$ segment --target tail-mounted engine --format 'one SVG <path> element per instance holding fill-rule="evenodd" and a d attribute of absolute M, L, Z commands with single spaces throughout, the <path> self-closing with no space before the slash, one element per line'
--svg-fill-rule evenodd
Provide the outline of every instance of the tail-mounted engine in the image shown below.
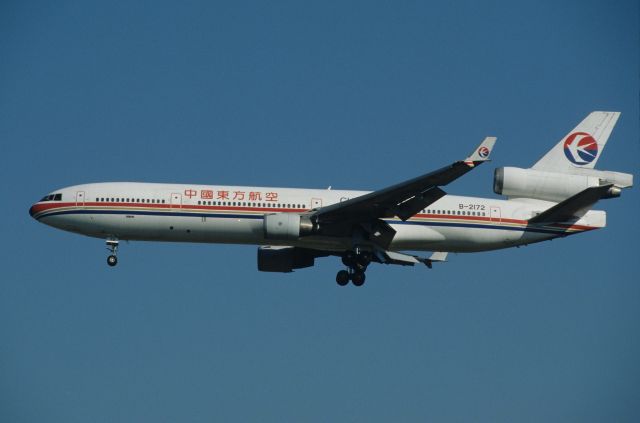
<path fill-rule="evenodd" d="M 560 173 L 510 167 L 496 168 L 494 175 L 494 192 L 512 198 L 531 198 L 556 202 L 562 201 L 588 188 L 593 187 L 613 184 L 605 198 L 611 198 L 620 196 L 622 188 L 630 187 L 633 183 L 633 175 L 623 173 L 588 169 L 577 169 L 575 173 Z"/>

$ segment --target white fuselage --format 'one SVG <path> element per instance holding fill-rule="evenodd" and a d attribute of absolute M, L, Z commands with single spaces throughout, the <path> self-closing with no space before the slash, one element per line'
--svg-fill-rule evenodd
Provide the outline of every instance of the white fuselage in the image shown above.
<path fill-rule="evenodd" d="M 340 251 L 351 247 L 352 239 L 311 236 L 292 241 L 280 242 L 264 238 L 263 215 L 273 213 L 299 213 L 347 200 L 368 193 L 363 191 L 221 186 L 123 182 L 125 183 L 97 183 L 73 186 L 54 191 L 50 200 L 40 201 L 32 206 L 30 213 L 41 222 L 60 229 L 105 239 L 300 246 L 331 251 Z M 541 226 L 529 226 L 526 220 L 555 204 L 543 201 L 520 199 L 505 200 L 447 195 L 403 223 L 399 218 L 385 219 L 397 232 L 389 248 L 395 251 L 406 250 L 464 252 L 491 250 L 532 243 L 566 235 L 604 227 L 606 214 L 601 211 L 590 211 L 576 222 Z M 61 194 L 58 200 L 54 200 L 56 194 Z"/>

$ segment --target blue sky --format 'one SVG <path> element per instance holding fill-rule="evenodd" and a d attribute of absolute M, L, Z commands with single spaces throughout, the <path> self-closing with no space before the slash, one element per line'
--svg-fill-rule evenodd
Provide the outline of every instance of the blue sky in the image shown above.
<path fill-rule="evenodd" d="M 372 266 L 365 288 L 339 288 L 334 281 L 338 259 L 321 259 L 316 267 L 285 275 L 257 273 L 254 246 L 124 243 L 117 269 L 106 267 L 104 242 L 55 230 L 31 220 L 26 209 L 42 195 L 62 186 L 99 181 L 144 181 L 376 189 L 434 169 L 465 156 L 486 134 L 499 137 L 492 161 L 446 188 L 451 193 L 492 197 L 492 168 L 507 165 L 529 167 L 591 110 L 619 110 L 623 114 L 597 167 L 638 174 L 639 10 L 635 1 L 497 2 L 178 2 L 6 2 L 0 6 L 0 116 L 2 197 L 5 205 L 0 279 L 0 421 L 22 422 L 303 421 L 640 421 L 640 286 L 637 281 L 638 189 L 600 204 L 608 213 L 607 229 L 523 248 L 477 254 L 458 254 L 433 269 Z"/>

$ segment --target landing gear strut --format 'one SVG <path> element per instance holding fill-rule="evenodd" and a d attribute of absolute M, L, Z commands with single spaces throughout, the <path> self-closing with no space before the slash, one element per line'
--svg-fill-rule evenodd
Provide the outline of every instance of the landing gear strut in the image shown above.
<path fill-rule="evenodd" d="M 114 239 L 107 239 L 106 242 L 107 248 L 111 253 L 107 258 L 107 264 L 112 267 L 117 265 L 118 261 L 117 256 L 117 251 L 119 243 L 119 241 Z"/>
<path fill-rule="evenodd" d="M 339 271 L 336 276 L 336 282 L 341 286 L 346 286 L 350 279 L 354 286 L 362 286 L 366 280 L 365 271 L 372 259 L 371 253 L 367 251 L 361 251 L 357 248 L 356 251 L 346 251 L 342 257 L 342 262 L 348 269 Z"/>

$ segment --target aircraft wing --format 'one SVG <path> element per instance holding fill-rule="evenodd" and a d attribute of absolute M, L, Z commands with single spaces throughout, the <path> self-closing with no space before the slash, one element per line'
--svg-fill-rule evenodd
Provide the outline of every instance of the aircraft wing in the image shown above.
<path fill-rule="evenodd" d="M 476 166 L 488 160 L 496 139 L 495 137 L 486 137 L 470 156 L 463 160 L 455 162 L 450 165 L 426 174 L 371 193 L 317 209 L 311 212 L 312 219 L 316 221 L 320 228 L 329 229 L 333 226 L 334 231 L 329 231 L 328 235 L 335 235 L 344 234 L 345 225 L 351 225 L 355 223 L 369 223 L 376 222 L 383 232 L 392 229 L 384 222 L 379 219 L 397 216 L 404 221 L 447 194 L 438 187 L 446 185 L 468 172 Z"/>

